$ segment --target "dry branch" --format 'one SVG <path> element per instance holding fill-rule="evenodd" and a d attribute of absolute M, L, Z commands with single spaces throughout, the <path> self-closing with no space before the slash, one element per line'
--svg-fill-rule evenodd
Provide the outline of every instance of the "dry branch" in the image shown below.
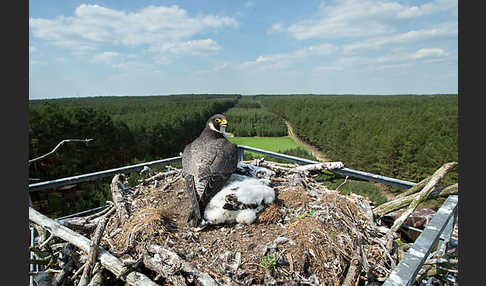
<path fill-rule="evenodd" d="M 91 271 L 93 268 L 96 261 L 98 247 L 100 242 L 108 220 L 108 218 L 104 216 L 99 222 L 90 245 L 90 248 L 87 261 L 86 261 L 82 276 L 81 277 L 78 286 L 84 286 L 88 284 L 90 280 L 91 276 Z"/>
<path fill-rule="evenodd" d="M 195 277 L 202 285 L 207 286 L 216 286 L 217 284 L 211 276 L 207 273 L 199 270 L 190 263 L 186 261 L 181 258 L 174 252 L 164 248 L 158 245 L 149 245 L 147 248 L 148 252 L 154 253 L 154 255 L 158 255 L 163 263 L 172 266 L 174 272 L 177 273 L 177 270 L 181 270 L 183 272 L 189 273 L 195 276 Z"/>
<path fill-rule="evenodd" d="M 361 268 L 358 266 L 360 266 L 361 256 L 360 252 L 360 248 L 359 246 L 353 255 L 345 278 L 342 284 L 342 286 L 350 286 L 355 285 L 356 281 L 356 278 L 359 277 L 360 272 Z"/>
<path fill-rule="evenodd" d="M 397 195 L 395 198 L 400 198 L 405 197 L 418 192 L 419 191 L 430 181 L 431 177 L 432 176 L 429 176 L 418 183 L 412 187 Z"/>
<path fill-rule="evenodd" d="M 86 143 L 93 140 L 94 139 L 66 139 L 64 140 L 63 140 L 55 146 L 55 148 L 49 152 L 43 155 L 33 159 L 29 160 L 28 163 L 30 164 L 37 161 L 41 160 L 57 151 L 57 149 L 61 147 L 64 143 L 75 142 L 84 142 Z"/>
<path fill-rule="evenodd" d="M 58 237 L 73 244 L 87 253 L 89 252 L 91 241 L 87 238 L 43 215 L 32 208 L 29 207 L 29 220 L 45 228 Z M 98 257 L 102 265 L 118 277 L 132 285 L 143 286 L 155 286 L 158 285 L 145 275 L 135 271 L 131 271 L 117 258 L 104 249 L 99 246 L 98 253 Z"/>
<path fill-rule="evenodd" d="M 155 175 L 146 179 L 142 180 L 141 180 L 139 185 L 146 185 L 151 182 L 158 180 L 161 180 L 167 177 L 172 175 L 179 174 L 180 172 L 180 170 L 170 170 L 170 171 L 158 173 Z"/>
<path fill-rule="evenodd" d="M 116 214 L 120 223 L 122 223 L 129 217 L 129 213 L 127 203 L 126 205 L 126 200 L 123 193 L 125 188 L 125 187 L 120 178 L 121 174 L 116 174 L 113 178 L 110 186 L 113 200 L 114 204 L 115 204 Z"/>
<path fill-rule="evenodd" d="M 101 286 L 105 284 L 103 284 L 104 278 L 102 274 L 102 271 L 97 271 L 93 276 L 93 277 L 88 285 L 89 286 Z"/>
<path fill-rule="evenodd" d="M 379 217 L 391 212 L 402 208 L 408 205 L 420 195 L 415 193 L 407 196 L 398 198 L 388 202 L 382 204 L 373 209 L 373 214 L 375 217 Z M 443 188 L 434 188 L 426 199 L 433 199 L 439 197 L 449 196 L 449 195 L 458 193 L 458 184 L 456 183 Z"/>
<path fill-rule="evenodd" d="M 114 206 L 112 205 L 101 211 L 97 213 L 84 217 L 78 217 L 66 218 L 61 220 L 61 224 L 70 228 L 83 231 L 90 231 L 96 228 L 99 221 L 106 217 L 110 216 L 115 210 Z"/>
<path fill-rule="evenodd" d="M 397 218 L 392 226 L 390 230 L 396 232 L 408 217 L 416 208 L 418 204 L 425 200 L 433 189 L 433 188 L 445 175 L 449 169 L 457 165 L 457 162 L 449 162 L 440 167 L 431 177 L 429 181 L 419 193 L 417 197 L 413 200 L 405 211 L 398 219 Z"/>

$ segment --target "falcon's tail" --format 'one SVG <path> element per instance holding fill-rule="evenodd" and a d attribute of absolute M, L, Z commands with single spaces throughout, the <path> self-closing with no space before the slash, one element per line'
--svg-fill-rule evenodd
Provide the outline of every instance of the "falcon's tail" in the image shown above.
<path fill-rule="evenodd" d="M 190 209 L 187 221 L 190 226 L 195 227 L 200 224 L 201 218 L 201 213 L 199 203 L 199 196 L 196 190 L 194 179 L 195 178 L 191 175 L 187 175 L 184 177 L 186 185 L 186 189 L 190 205 Z"/>

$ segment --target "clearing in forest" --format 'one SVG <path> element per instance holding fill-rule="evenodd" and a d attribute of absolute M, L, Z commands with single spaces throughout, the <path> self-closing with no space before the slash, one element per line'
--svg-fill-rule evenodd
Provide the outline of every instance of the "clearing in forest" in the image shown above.
<path fill-rule="evenodd" d="M 300 146 L 296 144 L 296 143 L 291 137 L 287 136 L 281 137 L 229 137 L 228 139 L 235 144 L 240 145 L 244 145 L 257 148 L 264 149 L 269 151 L 278 152 L 282 152 L 286 150 L 296 149 Z"/>

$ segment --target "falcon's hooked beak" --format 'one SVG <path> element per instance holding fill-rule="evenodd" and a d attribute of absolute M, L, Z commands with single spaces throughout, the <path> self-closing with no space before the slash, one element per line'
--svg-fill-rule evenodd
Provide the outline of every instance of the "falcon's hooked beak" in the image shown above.
<path fill-rule="evenodd" d="M 224 119 L 217 118 L 216 121 L 219 127 L 220 128 L 216 128 L 212 121 L 211 123 L 210 121 L 209 125 L 210 129 L 214 130 L 215 131 L 223 134 L 224 136 L 225 134 L 225 130 L 227 126 L 227 121 L 228 120 Z"/>
<path fill-rule="evenodd" d="M 225 130 L 227 126 L 227 122 L 226 120 L 222 120 L 220 124 L 220 131 L 224 136 L 225 134 Z"/>

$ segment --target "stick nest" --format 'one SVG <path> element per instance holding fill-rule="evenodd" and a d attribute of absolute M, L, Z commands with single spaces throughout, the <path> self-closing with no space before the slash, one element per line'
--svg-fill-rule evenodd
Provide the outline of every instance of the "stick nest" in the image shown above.
<path fill-rule="evenodd" d="M 266 163 L 266 167 L 277 171 L 277 180 L 272 181 L 276 194 L 276 200 L 259 213 L 256 222 L 250 225 L 212 225 L 198 232 L 186 225 L 189 204 L 180 172 L 175 172 L 158 181 L 156 185 L 139 186 L 124 194 L 130 216 L 122 224 L 113 215 L 108 224 L 101 245 L 124 260 L 135 260 L 142 256 L 142 251 L 149 245 L 155 244 L 172 251 L 201 271 L 206 272 L 214 279 L 222 284 L 274 284 L 283 285 L 308 283 L 318 285 L 342 285 L 353 257 L 360 253 L 359 262 L 366 260 L 366 269 L 358 273 L 366 280 L 383 281 L 389 273 L 393 260 L 385 249 L 383 235 L 376 230 L 374 225 L 367 217 L 363 205 L 369 205 L 365 198 L 357 195 L 342 195 L 314 181 L 311 175 L 293 172 L 273 163 Z M 161 274 L 156 278 L 165 281 Z"/>
<path fill-rule="evenodd" d="M 315 171 L 297 171 L 294 165 L 258 161 L 254 163 L 277 172 L 271 184 L 276 193 L 276 200 L 258 213 L 256 221 L 250 225 L 233 224 L 211 225 L 199 232 L 186 225 L 189 205 L 181 170 L 175 169 L 155 176 L 132 188 L 125 185 L 115 177 L 112 183 L 118 193 L 110 211 L 104 210 L 97 215 L 64 220 L 89 239 L 93 234 L 97 220 L 104 216 L 109 218 L 99 245 L 113 254 L 129 267 L 146 275 L 160 285 L 199 285 L 208 278 L 221 285 L 355 285 L 358 281 L 381 282 L 386 279 L 398 258 L 392 257 L 386 246 L 386 239 L 372 219 L 370 203 L 366 198 L 355 194 L 343 195 L 322 185 L 313 179 Z M 83 255 L 79 254 L 77 265 L 84 263 Z M 119 277 L 110 277 L 111 282 Z"/>

